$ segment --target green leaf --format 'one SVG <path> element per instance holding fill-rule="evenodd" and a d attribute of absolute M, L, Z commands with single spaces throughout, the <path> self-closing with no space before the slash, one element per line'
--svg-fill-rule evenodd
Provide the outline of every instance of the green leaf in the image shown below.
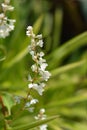
<path fill-rule="evenodd" d="M 52 70 L 51 74 L 52 72 L 52 76 L 54 76 L 68 71 L 72 69 L 77 68 L 85 64 L 86 64 L 86 60 L 85 59 L 74 63 L 69 64 L 65 66 L 63 66 L 59 68 Z"/>
<path fill-rule="evenodd" d="M 41 27 L 43 19 L 43 15 L 41 15 L 34 24 L 33 26 L 34 30 L 34 32 L 36 35 L 39 31 Z"/>
<path fill-rule="evenodd" d="M 0 61 L 2 61 L 6 59 L 6 51 L 4 47 L 2 46 L 0 46 Z"/>
<path fill-rule="evenodd" d="M 53 116 L 44 120 L 34 122 L 30 124 L 29 123 L 25 125 L 22 125 L 17 127 L 13 127 L 13 130 L 27 130 L 38 126 L 46 123 L 55 119 L 59 117 L 58 115 L 54 116 Z"/>
<path fill-rule="evenodd" d="M 56 67 L 56 65 L 57 67 L 59 63 L 60 64 L 63 59 L 72 52 L 78 48 L 82 46 L 87 45 L 87 32 L 85 32 L 81 34 L 72 39 L 65 43 L 59 48 L 54 51 L 49 55 L 48 55 L 47 59 L 49 60 L 50 68 L 51 69 Z"/>
<path fill-rule="evenodd" d="M 14 59 L 12 59 L 5 64 L 4 66 L 5 68 L 9 68 L 13 66 L 13 65 L 21 60 L 28 52 L 28 47 L 23 50 L 18 54 L 14 57 L 12 58 Z"/>
<path fill-rule="evenodd" d="M 60 42 L 61 29 L 62 25 L 63 13 L 63 12 L 62 8 L 57 9 L 59 8 L 57 8 L 55 12 L 54 19 L 55 20 L 54 23 L 53 38 L 53 43 L 52 48 L 53 50 L 56 49 L 56 46 L 57 48 Z"/>
<path fill-rule="evenodd" d="M 2 94 L 2 98 L 4 105 L 7 109 L 8 110 L 8 114 L 11 115 L 11 109 L 14 104 L 15 104 L 13 98 L 11 94 L 5 92 L 3 93 Z"/>
<path fill-rule="evenodd" d="M 68 97 L 68 98 L 57 101 L 54 102 L 54 104 L 53 102 L 51 106 L 49 104 L 49 108 L 50 107 L 55 106 L 53 107 L 57 106 L 55 107 L 62 105 L 67 105 L 76 103 L 80 102 L 87 101 L 87 92 L 84 92 L 83 94 L 71 97 Z"/>

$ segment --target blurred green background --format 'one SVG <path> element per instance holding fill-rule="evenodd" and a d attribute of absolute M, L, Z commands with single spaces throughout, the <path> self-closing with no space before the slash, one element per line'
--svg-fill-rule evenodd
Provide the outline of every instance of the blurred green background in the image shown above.
<path fill-rule="evenodd" d="M 45 57 L 49 66 L 48 65 L 48 69 L 52 74 L 51 78 L 48 82 L 43 98 L 36 95 L 40 100 L 39 105 L 36 106 L 37 110 L 42 107 L 46 108 L 46 113 L 48 117 L 52 115 L 59 115 L 59 118 L 55 120 L 50 123 L 48 129 L 51 130 L 87 130 L 87 30 L 87 1 L 85 0 L 81 1 L 81 0 L 27 0 L 12 0 L 12 4 L 16 9 L 12 12 L 11 12 L 9 17 L 16 19 L 15 29 L 10 36 L 5 39 L 0 39 L 0 93 L 5 92 L 18 95 L 25 96 L 27 92 L 27 83 L 28 85 L 27 77 L 31 68 L 30 67 L 32 63 L 32 59 L 28 53 L 29 38 L 27 38 L 26 33 L 26 27 L 29 25 L 33 25 L 35 34 L 43 34 L 44 43 L 44 47 L 42 49 L 45 53 Z M 28 122 L 32 119 L 30 117 L 26 112 L 26 117 L 22 115 L 22 118 L 17 120 L 18 121 L 12 125 L 17 124 L 21 122 Z"/>

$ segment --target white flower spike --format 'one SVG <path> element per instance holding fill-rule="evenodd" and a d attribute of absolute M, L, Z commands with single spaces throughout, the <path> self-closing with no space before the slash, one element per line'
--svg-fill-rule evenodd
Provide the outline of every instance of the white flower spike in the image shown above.
<path fill-rule="evenodd" d="M 49 71 L 46 70 L 46 67 L 49 65 L 45 62 L 47 61 L 43 58 L 44 54 L 41 50 L 41 52 L 37 51 L 40 50 L 37 48 L 41 48 L 43 47 L 43 43 L 42 34 L 38 35 L 36 35 L 34 34 L 32 26 L 28 26 L 27 28 L 26 35 L 31 38 L 31 44 L 28 46 L 30 55 L 31 55 L 34 62 L 34 63 L 31 67 L 32 74 L 33 72 L 35 76 L 33 77 L 29 74 L 28 80 L 29 78 L 29 82 L 28 86 L 30 92 L 30 90 L 35 90 L 39 93 L 38 94 L 42 96 L 44 91 L 44 87 L 46 86 L 45 82 L 49 80 L 47 79 L 49 79 L 51 75 Z M 45 110 L 43 107 L 41 110 L 40 108 L 39 114 L 36 116 L 35 117 L 36 120 L 42 120 L 46 119 Z M 39 101 L 36 99 L 31 99 L 31 101 L 26 104 L 29 108 L 28 110 L 30 111 L 30 108 L 32 112 L 33 111 L 31 107 L 29 107 L 33 104 L 35 104 Z M 40 126 L 39 125 L 39 130 L 47 130 L 47 126 L 48 128 L 47 124 L 45 124 Z"/>

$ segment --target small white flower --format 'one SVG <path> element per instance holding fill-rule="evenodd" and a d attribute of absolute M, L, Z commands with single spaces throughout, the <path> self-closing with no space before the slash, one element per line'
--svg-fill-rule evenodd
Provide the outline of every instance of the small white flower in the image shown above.
<path fill-rule="evenodd" d="M 14 96 L 14 99 L 17 104 L 20 104 L 22 97 L 18 96 Z"/>
<path fill-rule="evenodd" d="M 31 66 L 31 68 L 33 72 L 37 72 L 38 68 L 36 64 L 35 64 Z"/>
<path fill-rule="evenodd" d="M 41 110 L 40 108 L 40 113 L 43 114 L 45 113 L 45 109 L 43 107 Z"/>
<path fill-rule="evenodd" d="M 0 24 L 0 38 L 4 38 L 8 36 L 10 31 L 11 31 L 9 27 L 10 26 L 6 24 L 2 24 L 1 26 Z"/>
<path fill-rule="evenodd" d="M 28 88 L 31 88 L 29 89 L 33 88 L 33 83 L 29 83 L 31 84 L 28 84 Z"/>
<path fill-rule="evenodd" d="M 30 94 L 28 97 L 29 100 L 33 99 L 33 98 Z"/>
<path fill-rule="evenodd" d="M 28 107 L 30 107 L 31 103 L 30 105 L 30 102 L 28 102 L 25 104 L 25 108 Z"/>
<path fill-rule="evenodd" d="M 30 88 L 32 88 L 36 90 L 41 96 L 44 90 L 45 84 L 46 83 L 35 84 L 37 83 L 30 83 L 28 86 L 28 88 L 32 89 Z"/>
<path fill-rule="evenodd" d="M 34 56 L 34 51 L 30 51 L 29 53 L 33 56 Z"/>
<path fill-rule="evenodd" d="M 50 75 L 49 71 L 45 71 L 39 70 L 40 74 L 41 75 L 43 80 L 48 81 L 49 77 L 50 79 L 51 73 Z"/>
<path fill-rule="evenodd" d="M 39 40 L 37 43 L 37 46 L 43 47 L 43 40 Z"/>
<path fill-rule="evenodd" d="M 4 11 L 8 11 L 6 10 L 13 11 L 14 9 L 14 7 L 6 4 L 4 3 L 1 4 Z"/>
<path fill-rule="evenodd" d="M 32 32 L 33 30 L 32 26 L 28 26 L 27 29 L 29 32 Z"/>
<path fill-rule="evenodd" d="M 35 37 L 38 39 L 42 39 L 42 34 L 38 35 Z"/>
<path fill-rule="evenodd" d="M 35 104 L 39 101 L 36 99 L 32 99 L 30 102 L 31 106 L 33 104 Z"/>
<path fill-rule="evenodd" d="M 45 70 L 48 65 L 47 63 L 42 63 L 40 66 L 40 68 L 43 72 Z"/>
<path fill-rule="evenodd" d="M 34 35 L 32 26 L 28 26 L 27 28 L 26 35 L 30 37 L 35 37 L 35 35 Z"/>
<path fill-rule="evenodd" d="M 47 61 L 41 57 L 40 56 L 38 63 L 39 64 L 41 65 L 45 62 Z"/>
<path fill-rule="evenodd" d="M 41 57 L 45 56 L 44 55 L 44 52 L 40 52 L 39 55 Z"/>
<path fill-rule="evenodd" d="M 40 126 L 39 125 L 40 130 L 47 130 L 47 126 L 48 128 L 47 124 L 45 124 Z"/>
<path fill-rule="evenodd" d="M 37 57 L 38 59 L 37 55 L 33 55 L 32 58 L 35 62 L 38 62 L 38 60 Z"/>
<path fill-rule="evenodd" d="M 40 110 L 38 115 L 34 117 L 36 120 L 42 120 L 46 119 L 46 115 L 43 113 L 45 113 L 45 109 L 43 108 L 41 109 Z M 47 130 L 47 126 L 48 128 L 47 124 L 42 124 L 44 125 L 40 125 L 39 128 L 41 130 Z"/>
<path fill-rule="evenodd" d="M 35 85 L 34 88 L 39 94 L 40 95 L 42 95 L 44 90 L 45 84 L 46 83 L 40 83 L 39 85 Z"/>
<path fill-rule="evenodd" d="M 0 19 L 3 19 L 5 17 L 4 13 L 1 13 L 0 15 Z"/>

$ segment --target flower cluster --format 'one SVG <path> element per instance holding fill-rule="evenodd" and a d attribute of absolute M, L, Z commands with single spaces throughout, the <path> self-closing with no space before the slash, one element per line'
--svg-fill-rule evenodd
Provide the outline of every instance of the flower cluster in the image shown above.
<path fill-rule="evenodd" d="M 43 113 L 45 113 L 45 109 L 43 107 L 41 110 L 40 108 L 39 114 L 36 116 L 35 117 L 36 120 L 42 120 L 46 119 L 46 115 Z M 44 124 L 38 127 L 40 128 L 38 129 L 43 130 L 47 130 L 47 124 Z"/>
<path fill-rule="evenodd" d="M 10 35 L 9 34 L 13 29 L 14 31 L 14 26 L 15 20 L 14 19 L 10 19 L 6 16 L 6 12 L 9 11 L 13 11 L 14 9 L 14 7 L 10 5 L 10 0 L 4 0 L 4 3 L 1 4 L 2 10 L 2 12 L 0 14 L 0 38 L 4 38 Z"/>
<path fill-rule="evenodd" d="M 33 79 L 29 74 L 29 80 L 30 84 L 29 82 L 28 87 L 29 89 L 33 89 L 35 90 L 40 94 L 38 95 L 42 95 L 44 90 L 45 84 L 46 86 L 45 82 L 46 80 L 47 82 L 51 75 L 49 72 L 49 71 L 46 70 L 46 67 L 49 65 L 45 62 L 47 61 L 43 58 L 44 54 L 41 50 L 41 52 L 39 52 L 39 48 L 44 46 L 43 45 L 42 35 L 36 35 L 34 34 L 32 26 L 28 26 L 26 34 L 27 34 L 27 36 L 31 38 L 31 44 L 28 46 L 30 55 L 31 55 L 34 62 L 35 63 L 31 66 L 32 72 L 34 72 L 35 77 Z"/>
<path fill-rule="evenodd" d="M 29 83 L 28 85 L 29 91 L 32 90 L 32 89 L 37 91 L 39 95 L 42 95 L 44 90 L 44 88 L 46 84 L 45 82 L 48 81 L 49 77 L 50 79 L 51 73 L 50 75 L 49 71 L 46 70 L 46 67 L 49 65 L 45 62 L 47 61 L 42 57 L 44 56 L 44 52 L 40 51 L 40 48 L 44 47 L 43 46 L 43 42 L 41 33 L 40 35 L 36 35 L 34 34 L 32 26 L 28 26 L 26 34 L 29 38 L 30 36 L 31 42 L 32 43 L 28 46 L 30 55 L 31 55 L 34 62 L 34 63 L 31 67 L 32 72 L 35 73 L 32 75 L 34 75 L 32 79 L 32 77 L 29 73 L 29 79 L 28 77 Z M 46 119 L 46 115 L 43 113 L 45 113 L 45 109 L 40 109 L 40 111 L 37 117 L 36 115 L 35 118 L 37 120 L 42 120 Z M 47 124 L 46 124 L 39 126 L 39 129 L 42 130 L 47 130 Z M 33 101 L 33 104 L 37 103 L 38 101 L 37 99 L 33 99 L 28 103 L 26 104 L 30 106 L 32 101 Z"/>

